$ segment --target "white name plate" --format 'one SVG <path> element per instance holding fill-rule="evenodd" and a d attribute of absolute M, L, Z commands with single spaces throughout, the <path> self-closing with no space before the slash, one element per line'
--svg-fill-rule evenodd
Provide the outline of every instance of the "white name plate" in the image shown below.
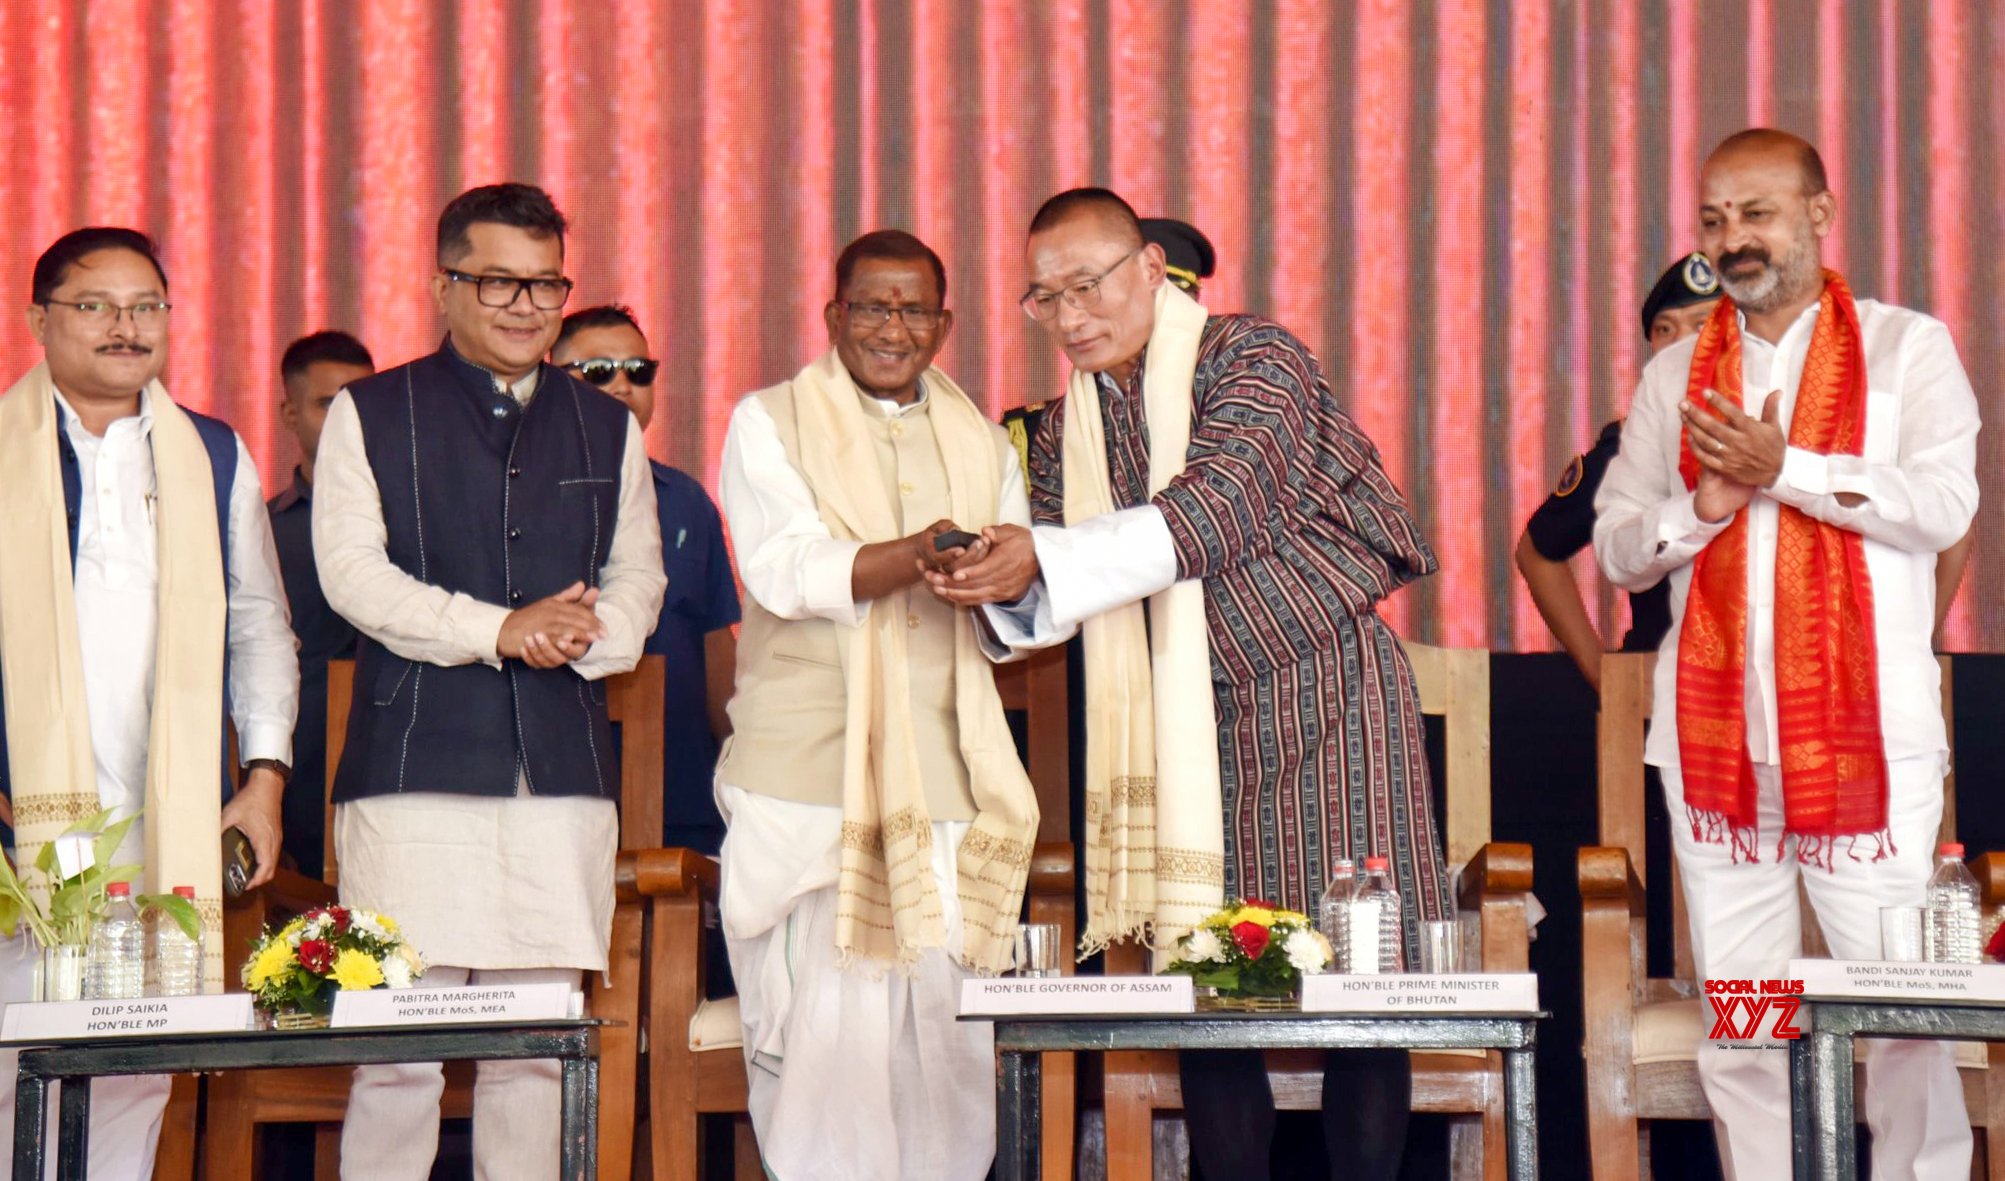
<path fill-rule="evenodd" d="M 119 1036 L 205 1033 L 249 1030 L 256 1027 L 252 996 L 245 992 L 186 997 L 10 1003 L 0 1015 L 0 1042 L 35 1042 Z"/>
<path fill-rule="evenodd" d="M 1531 1013 L 1539 1011 L 1537 975 L 1531 973 L 1405 974 L 1349 974 L 1323 973 L 1304 976 L 1301 1009 L 1306 1012 L 1427 1014 L 1442 1013 Z"/>
<path fill-rule="evenodd" d="M 1785 975 L 1791 980 L 1802 980 L 1804 995 L 1822 997 L 1951 999 L 1984 1002 L 2005 1001 L 2005 964 L 1957 964 L 1918 962 L 1888 962 L 1815 959 L 1791 959 Z"/>
<path fill-rule="evenodd" d="M 1192 1013 L 1195 1009 L 1193 983 L 1189 975 L 1172 974 L 1157 976 L 1097 976 L 973 978 L 963 981 L 960 1012 L 964 1015 L 1006 1016 L 1036 1014 Z"/>
<path fill-rule="evenodd" d="M 426 988 L 354 990 L 337 993 L 331 1019 L 333 1028 L 344 1028 L 479 1023 L 506 1023 L 566 1019 L 582 1016 L 582 995 L 561 982 Z"/>

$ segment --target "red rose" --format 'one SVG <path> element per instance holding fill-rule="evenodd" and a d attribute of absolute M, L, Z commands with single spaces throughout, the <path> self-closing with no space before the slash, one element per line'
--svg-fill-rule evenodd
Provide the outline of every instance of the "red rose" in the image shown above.
<path fill-rule="evenodd" d="M 336 905 L 328 908 L 327 913 L 332 921 L 334 934 L 338 936 L 347 932 L 351 924 L 351 914 L 346 908 Z"/>
<path fill-rule="evenodd" d="M 2005 959 L 2005 923 L 2001 925 L 1991 936 L 1985 948 L 1985 954 L 1995 961 Z"/>
<path fill-rule="evenodd" d="M 1258 960 L 1268 946 L 1271 937 L 1269 929 L 1258 924 L 1249 921 L 1237 924 L 1230 931 L 1235 942 L 1249 960 Z"/>
<path fill-rule="evenodd" d="M 311 972 L 318 974 L 325 974 L 331 970 L 333 959 L 333 949 L 330 943 L 324 940 L 305 940 L 299 945 L 298 956 L 300 963 Z"/>

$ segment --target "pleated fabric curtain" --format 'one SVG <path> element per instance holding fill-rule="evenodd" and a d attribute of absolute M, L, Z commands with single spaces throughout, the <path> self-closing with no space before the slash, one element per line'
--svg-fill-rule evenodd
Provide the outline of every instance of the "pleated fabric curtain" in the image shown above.
<path fill-rule="evenodd" d="M 48 0 L 0 7 L 0 282 L 25 304 L 32 259 L 55 235 L 84 222 L 134 223 L 163 239 L 175 303 L 170 388 L 239 426 L 273 490 L 297 458 L 277 419 L 279 352 L 291 337 L 325 326 L 355 330 L 386 364 L 430 350 L 441 330 L 427 292 L 435 214 L 462 187 L 509 178 L 544 184 L 574 221 L 568 264 L 580 305 L 614 299 L 634 308 L 664 364 L 650 444 L 657 456 L 711 480 L 734 398 L 790 373 L 820 349 L 834 253 L 854 234 L 884 225 L 913 229 L 945 256 L 958 323 L 942 362 L 996 411 L 1060 391 L 1059 360 L 1020 312 L 1022 231 L 1044 195 L 1080 183 L 1111 184 L 1145 212 L 1192 220 L 1220 249 L 1207 304 L 1274 315 L 1315 348 L 1344 402 L 1377 442 L 1443 555 L 1443 571 L 1387 607 L 1401 631 L 1431 642 L 1534 651 L 1552 646 L 1511 568 L 1514 536 L 1568 458 L 1626 406 L 1645 353 L 1636 306 L 1662 266 L 1694 246 L 1696 172 L 1711 144 L 1750 123 L 1791 128 L 1821 146 L 1841 208 L 1830 256 L 1862 294 L 1926 309 L 1949 323 L 1988 415 L 1997 418 L 2005 323 L 1987 292 L 2005 280 L 2004 138 L 2005 12 L 1978 0 L 647 0 Z M 1960 650 L 2005 647 L 2003 517 L 1989 512 L 1948 636 Z M 21 316 L 0 318 L 9 381 L 36 357 Z M 1591 608 L 1615 636 L 1627 612 L 1581 565 Z M 1987 431 L 1980 466 L 1994 490 L 2001 444 Z"/>

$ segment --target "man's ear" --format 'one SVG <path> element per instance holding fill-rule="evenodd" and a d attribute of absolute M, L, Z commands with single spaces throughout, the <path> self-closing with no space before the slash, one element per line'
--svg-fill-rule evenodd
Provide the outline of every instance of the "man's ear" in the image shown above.
<path fill-rule="evenodd" d="M 1809 212 L 1812 229 L 1815 236 L 1821 240 L 1834 231 L 1837 207 L 1835 195 L 1827 189 L 1809 199 Z"/>
<path fill-rule="evenodd" d="M 1146 243 L 1140 252 L 1138 263 L 1142 270 L 1147 288 L 1153 291 L 1165 281 L 1167 274 L 1166 255 L 1157 243 Z"/>
<path fill-rule="evenodd" d="M 29 305 L 26 311 L 27 323 L 32 336 L 38 345 L 46 344 L 45 335 L 48 312 L 46 306 L 37 303 Z"/>
<path fill-rule="evenodd" d="M 431 281 L 431 291 L 437 308 L 442 316 L 446 313 L 446 297 L 452 282 L 442 269 L 434 272 Z"/>

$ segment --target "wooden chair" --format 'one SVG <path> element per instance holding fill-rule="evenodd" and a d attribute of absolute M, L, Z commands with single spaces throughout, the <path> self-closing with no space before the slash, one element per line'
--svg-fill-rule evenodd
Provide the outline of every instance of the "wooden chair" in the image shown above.
<path fill-rule="evenodd" d="M 209 1181 L 236 1181 L 256 1175 L 256 1127 L 268 1123 L 316 1124 L 316 1178 L 333 1179 L 338 1169 L 339 1127 L 345 1115 L 352 1070 L 337 1068 L 303 1068 L 252 1072 L 223 1072 L 210 1077 L 202 1150 L 203 1177 Z M 643 922 L 640 899 L 629 891 L 615 898 L 608 971 L 586 982 L 591 1014 L 624 1023 L 608 1026 L 600 1036 L 600 1181 L 627 1181 L 632 1171 L 641 988 Z M 607 679 L 608 713 L 622 729 L 621 792 L 621 846 L 626 851 L 658 844 L 661 828 L 664 658 L 650 655 L 632 672 Z M 327 804 L 325 882 L 315 882 L 284 870 L 270 885 L 232 904 L 226 912 L 226 939 L 232 948 L 244 947 L 266 923 L 333 900 L 339 871 L 333 844 L 334 806 Z M 352 700 L 354 662 L 333 660 L 329 665 L 327 767 L 339 767 Z M 473 1070 L 469 1063 L 447 1064 L 447 1086 L 441 1104 L 443 1118 L 470 1117 Z M 625 851 L 620 872 L 631 876 Z"/>
<path fill-rule="evenodd" d="M 1409 642 L 1404 645 L 1414 667 L 1423 713 L 1442 718 L 1445 723 L 1447 807 L 1442 823 L 1450 866 L 1459 868 L 1458 909 L 1480 938 L 1480 963 L 1484 971 L 1524 971 L 1528 969 L 1532 851 L 1528 845 L 1490 842 L 1489 652 L 1478 649 L 1444 649 Z M 1505 1175 L 1503 1090 L 1500 1055 L 1475 1052 L 1414 1052 L 1412 1110 L 1449 1114 L 1452 1174 L 1459 1178 L 1501 1178 Z M 1105 1054 L 1105 1094 L 1108 1181 L 1146 1181 L 1154 1175 L 1157 1113 L 1183 1107 L 1177 1059 L 1173 1051 Z M 1269 1079 L 1278 1109 L 1315 1111 L 1321 1102 L 1321 1067 L 1318 1055 L 1269 1054 Z M 1145 953 L 1131 942 L 1108 950 L 1108 972 L 1145 972 Z"/>
<path fill-rule="evenodd" d="M 703 989 L 706 949 L 703 925 L 705 904 L 716 902 L 717 864 L 688 850 L 665 850 L 641 864 L 633 888 L 647 901 L 649 1133 L 654 1181 L 695 1181 L 701 1171 L 704 1116 L 745 1114 L 749 1095 L 736 998 L 706 1003 Z M 1072 847 L 1069 843 L 1069 716 L 1064 650 L 1054 649 L 997 669 L 998 688 L 1006 708 L 1027 711 L 1029 768 L 1043 814 L 1027 892 L 1032 921 L 1059 923 L 1068 944 L 1076 935 Z M 1072 1177 L 1076 1112 L 1073 1055 L 1045 1055 L 1043 1176 Z M 736 1147 L 738 1176 L 752 1179 L 763 1175 L 741 1119 Z"/>
<path fill-rule="evenodd" d="M 1578 873 L 1583 905 L 1583 982 L 1584 1042 L 1592 1175 L 1599 1181 L 1630 1181 L 1651 1176 L 1649 1125 L 1654 1120 L 1712 1120 L 1694 1063 L 1706 1026 L 1706 1002 L 1699 996 L 1687 920 L 1675 860 L 1657 889 L 1672 891 L 1674 977 L 1651 977 L 1648 972 L 1648 875 L 1645 859 L 1646 782 L 1643 759 L 1645 731 L 1651 708 L 1655 653 L 1618 653 L 1603 656 L 1597 762 L 1600 845 L 1579 850 Z M 1970 1123 L 1982 1129 L 1986 1174 L 1994 1181 L 2005 1178 L 2005 1046 L 1965 1043 L 1957 1051 Z M 2005 858 L 1991 853 L 1972 862 L 1988 910 L 2005 902 Z M 1805 899 L 1802 926 L 1806 955 L 1826 955 L 1819 927 Z M 1946 780 L 1942 840 L 1955 839 L 1954 775 Z M 1952 719 L 1951 658 L 1942 656 L 1944 719 Z"/>

